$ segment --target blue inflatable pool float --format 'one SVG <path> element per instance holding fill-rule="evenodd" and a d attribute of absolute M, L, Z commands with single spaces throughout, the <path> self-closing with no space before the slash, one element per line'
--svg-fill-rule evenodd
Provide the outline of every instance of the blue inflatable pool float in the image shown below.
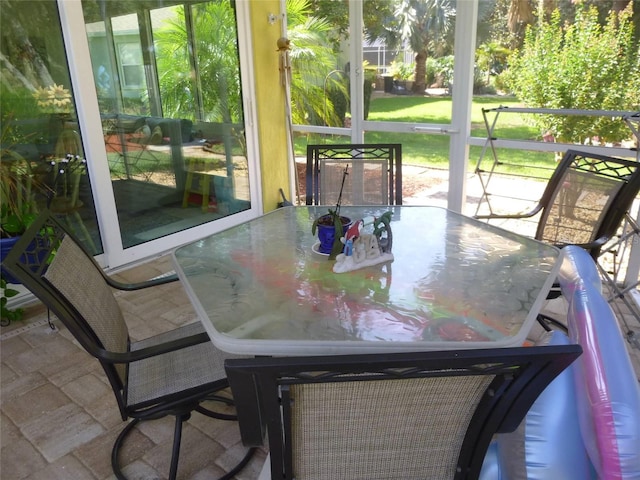
<path fill-rule="evenodd" d="M 480 478 L 484 480 L 587 480 L 591 479 L 614 480 L 640 480 L 640 386 L 629 357 L 626 344 L 613 311 L 601 292 L 602 286 L 597 268 L 588 253 L 579 247 L 568 246 L 563 249 L 559 279 L 563 295 L 569 304 L 567 316 L 568 336 L 557 330 L 544 339 L 551 344 L 571 342 L 580 344 L 584 350 L 582 356 L 552 382 L 534 404 L 518 429 L 514 433 L 498 435 L 488 451 Z"/>

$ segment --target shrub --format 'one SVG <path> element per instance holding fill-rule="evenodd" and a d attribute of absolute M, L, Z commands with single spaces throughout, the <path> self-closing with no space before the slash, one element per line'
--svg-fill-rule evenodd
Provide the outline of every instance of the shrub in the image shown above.
<path fill-rule="evenodd" d="M 612 11 L 603 27 L 598 22 L 598 14 L 596 8 L 578 8 L 575 24 L 562 24 L 560 14 L 556 9 L 549 22 L 543 22 L 527 31 L 522 51 L 516 51 L 512 57 L 509 78 L 511 91 L 529 107 L 560 109 L 605 110 L 636 110 L 640 104 L 639 74 L 640 66 L 640 55 L 637 44 L 633 40 L 633 26 L 629 9 L 617 15 Z M 536 115 L 534 120 L 540 131 L 550 131 L 559 141 L 580 143 L 598 138 L 600 142 L 620 141 L 630 134 L 623 122 L 610 117 L 584 116 Z"/>

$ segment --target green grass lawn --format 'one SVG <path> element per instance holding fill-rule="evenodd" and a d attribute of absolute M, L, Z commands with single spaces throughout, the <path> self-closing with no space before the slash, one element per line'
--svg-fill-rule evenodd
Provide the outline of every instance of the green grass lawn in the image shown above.
<path fill-rule="evenodd" d="M 446 124 L 450 123 L 452 106 L 451 97 L 389 96 L 371 99 L 368 121 Z M 447 168 L 449 161 L 449 136 L 406 133 L 378 132 L 366 132 L 366 143 L 401 143 L 403 151 L 403 163 L 409 165 L 423 165 L 436 168 Z M 524 151 L 507 149 L 497 149 L 498 157 L 502 163 L 495 171 L 547 178 L 555 165 L 554 155 L 549 153 Z M 506 139 L 531 140 L 539 140 L 540 134 L 536 128 L 526 122 L 526 118 L 519 114 L 501 114 L 494 130 L 494 137 Z M 505 106 L 521 106 L 513 97 L 478 96 L 473 98 L 471 136 L 485 138 L 487 134 L 481 110 Z M 296 154 L 304 157 L 307 143 L 349 143 L 349 138 L 338 136 L 327 136 L 312 135 L 296 139 Z M 470 147 L 469 162 L 470 171 L 474 170 L 481 152 L 481 147 Z M 493 161 L 489 149 L 482 162 L 483 167 L 489 168 Z M 493 121 L 493 114 L 489 114 L 489 122 Z"/>

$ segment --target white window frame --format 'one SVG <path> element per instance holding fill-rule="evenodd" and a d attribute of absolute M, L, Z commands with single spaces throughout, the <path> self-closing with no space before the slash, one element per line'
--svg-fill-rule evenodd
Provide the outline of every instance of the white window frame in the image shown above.
<path fill-rule="evenodd" d="M 180 245 L 223 230 L 263 214 L 260 163 L 255 106 L 251 99 L 255 97 L 254 81 L 255 77 L 251 60 L 253 56 L 249 19 L 249 0 L 236 1 L 238 39 L 246 132 L 247 155 L 250 167 L 249 172 L 251 209 L 168 236 L 128 248 L 123 248 L 103 136 L 89 133 L 102 131 L 102 127 L 96 89 L 92 75 L 87 75 L 86 65 L 91 65 L 89 46 L 86 33 L 81 0 L 57 0 L 66 53 L 69 60 L 69 69 L 85 155 L 88 160 L 88 167 L 104 253 L 95 258 L 106 268 L 118 268 L 163 254 Z"/>

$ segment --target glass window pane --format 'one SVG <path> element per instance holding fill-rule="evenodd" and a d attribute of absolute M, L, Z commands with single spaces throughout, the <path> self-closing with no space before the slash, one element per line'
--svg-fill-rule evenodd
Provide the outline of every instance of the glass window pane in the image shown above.
<path fill-rule="evenodd" d="M 24 1 L 1 2 L 0 7 L 0 30 L 2 37 L 0 48 L 3 57 L 0 86 L 1 134 L 1 203 L 3 210 L 3 237 L 8 234 L 6 220 L 11 215 L 22 219 L 21 227 L 36 213 L 47 206 L 60 217 L 93 254 L 102 253 L 102 248 L 96 218 L 90 180 L 84 154 L 56 2 Z"/>
<path fill-rule="evenodd" d="M 247 159 L 235 11 L 233 2 L 226 0 L 203 2 L 175 2 L 170 6 L 163 0 L 144 2 L 83 0 L 94 77 L 99 97 L 105 143 L 124 248 L 136 245 L 249 209 L 250 205 L 249 165 Z"/>

